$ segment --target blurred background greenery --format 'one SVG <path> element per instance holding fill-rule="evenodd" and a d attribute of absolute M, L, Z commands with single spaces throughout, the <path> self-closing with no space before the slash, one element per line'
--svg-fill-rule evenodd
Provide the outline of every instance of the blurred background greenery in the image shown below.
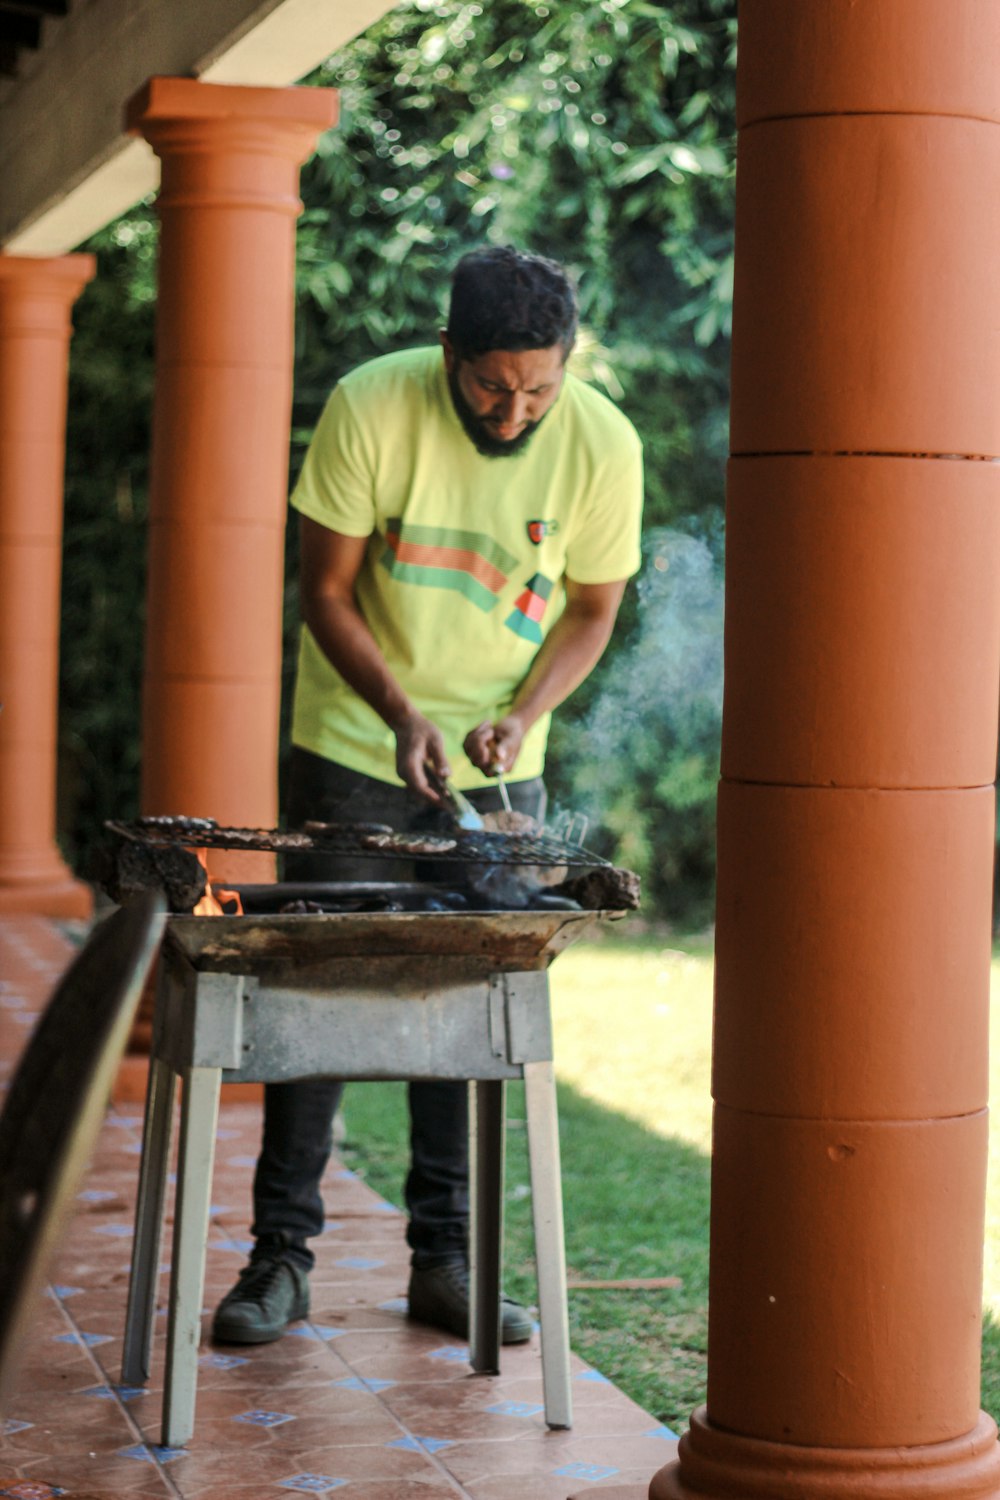
<path fill-rule="evenodd" d="M 512 243 L 564 261 L 579 282 L 584 326 L 575 367 L 620 403 L 644 438 L 647 473 L 644 570 L 629 592 L 614 641 L 596 674 L 558 714 L 548 765 L 555 806 L 589 817 L 588 845 L 643 874 L 647 912 L 691 928 L 710 920 L 714 872 L 714 805 L 721 709 L 722 526 L 732 268 L 735 0 L 481 0 L 406 0 L 306 81 L 341 90 L 341 118 L 303 171 L 297 278 L 296 376 L 289 478 L 294 478 L 327 393 L 342 372 L 377 353 L 434 341 L 444 319 L 450 267 L 463 252 L 482 243 Z M 64 575 L 59 829 L 67 858 L 85 874 L 105 818 L 137 813 L 148 464 L 152 396 L 157 228 L 154 205 L 145 203 L 93 237 L 100 273 L 77 304 L 71 374 Z M 295 530 L 288 529 L 286 713 L 297 615 Z M 239 619 L 220 622 L 239 646 Z"/>

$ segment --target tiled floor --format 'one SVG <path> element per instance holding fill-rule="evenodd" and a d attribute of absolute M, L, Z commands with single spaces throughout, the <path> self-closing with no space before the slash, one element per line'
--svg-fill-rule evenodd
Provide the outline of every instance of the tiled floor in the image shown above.
<path fill-rule="evenodd" d="M 277 1500 L 281 1495 L 343 1493 L 352 1500 L 561 1500 L 607 1493 L 607 1500 L 644 1500 L 651 1475 L 674 1455 L 674 1437 L 594 1370 L 574 1359 L 575 1426 L 568 1432 L 549 1432 L 543 1422 L 539 1341 L 504 1351 L 499 1377 L 472 1376 L 462 1343 L 406 1320 L 407 1261 L 403 1217 L 335 1162 L 324 1189 L 331 1220 L 318 1247 L 312 1317 L 272 1345 L 243 1349 L 202 1347 L 195 1437 L 184 1451 L 158 1447 L 163 1338 L 157 1340 L 151 1384 L 142 1391 L 118 1384 L 141 1123 L 140 1105 L 111 1108 L 45 1298 L 39 1308 L 14 1395 L 0 1417 L 0 1495 L 32 1500 L 63 1494 L 78 1500 L 123 1496 L 209 1497 L 213 1500 Z M 36 1015 L 73 952 L 58 926 L 38 918 L 0 918 L 0 1089 L 10 1074 Z M 259 1106 L 223 1100 L 214 1188 L 213 1230 L 208 1248 L 206 1307 L 227 1290 L 245 1257 L 250 1180 L 259 1138 Z"/>

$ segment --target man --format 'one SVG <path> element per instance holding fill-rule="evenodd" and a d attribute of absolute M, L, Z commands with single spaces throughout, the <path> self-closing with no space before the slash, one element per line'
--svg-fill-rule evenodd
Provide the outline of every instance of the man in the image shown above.
<path fill-rule="evenodd" d="M 636 432 L 610 401 L 565 371 L 577 328 L 576 293 L 561 266 L 539 257 L 497 247 L 467 254 L 454 273 L 448 326 L 437 346 L 380 357 L 352 372 L 333 391 L 317 428 L 291 502 L 301 512 L 303 626 L 294 708 L 288 818 L 418 826 L 439 799 L 439 778 L 450 777 L 482 811 L 500 808 L 495 775 L 513 776 L 508 789 L 515 809 L 544 817 L 543 761 L 550 714 L 592 670 L 608 641 L 627 580 L 638 568 L 642 452 Z M 254 1181 L 254 1249 L 250 1263 L 216 1312 L 212 1335 L 221 1342 L 267 1342 L 308 1311 L 309 1238 L 323 1232 L 324 1210 L 320 1190 L 341 1083 L 319 1080 L 267 1086 L 262 1150 Z M 411 1252 L 409 1316 L 468 1335 L 467 1089 L 461 1082 L 415 1082 L 410 1085 L 412 1162 L 406 1185 Z M 353 861 L 350 870 L 304 854 L 295 863 L 296 879 L 391 878 L 387 863 Z M 504 1343 L 524 1341 L 533 1326 L 526 1310 L 505 1297 L 500 1321 Z"/>

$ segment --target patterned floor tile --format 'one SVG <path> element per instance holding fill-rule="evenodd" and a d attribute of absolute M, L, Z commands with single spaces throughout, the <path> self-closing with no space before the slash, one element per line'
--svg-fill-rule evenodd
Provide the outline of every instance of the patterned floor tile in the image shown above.
<path fill-rule="evenodd" d="M 278 1487 L 299 1493 L 316 1494 L 327 1494 L 348 1484 L 348 1480 L 340 1477 L 310 1473 L 303 1473 L 278 1482 Z"/>
<path fill-rule="evenodd" d="M 121 1351 L 142 1111 L 131 1105 L 110 1110 L 52 1273 L 52 1295 L 39 1299 L 18 1387 L 9 1399 L 0 1436 L 0 1498 L 99 1500 L 280 1500 L 281 1495 L 341 1495 L 357 1500 L 562 1500 L 587 1495 L 634 1500 L 622 1487 L 643 1485 L 674 1454 L 673 1436 L 578 1359 L 573 1363 L 574 1431 L 550 1433 L 544 1424 L 539 1341 L 503 1351 L 500 1376 L 473 1376 L 464 1343 L 407 1321 L 405 1296 L 409 1270 L 404 1217 L 376 1197 L 362 1179 L 333 1162 L 323 1184 L 329 1219 L 312 1281 L 312 1317 L 269 1346 L 201 1348 L 196 1433 L 186 1450 L 160 1449 L 165 1319 L 157 1317 L 150 1381 L 145 1388 L 121 1386 Z M 228 1290 L 247 1252 L 251 1180 L 260 1138 L 260 1104 L 223 1097 L 204 1303 L 207 1311 Z M 29 917 L 0 923 L 0 1088 L 72 950 L 52 922 Z M 172 1194 L 168 1197 L 162 1264 L 168 1265 Z M 158 1284 L 159 1312 L 163 1311 L 169 1283 L 165 1268 Z"/>
<path fill-rule="evenodd" d="M 63 1495 L 67 1493 L 64 1489 L 51 1485 L 44 1481 L 19 1480 L 15 1478 L 0 1479 L 0 1495 L 16 1500 L 47 1500 L 51 1497 Z"/>

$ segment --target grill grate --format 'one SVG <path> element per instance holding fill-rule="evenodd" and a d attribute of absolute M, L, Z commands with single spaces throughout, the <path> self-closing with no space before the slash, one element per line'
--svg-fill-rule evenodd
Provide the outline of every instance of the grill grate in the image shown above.
<path fill-rule="evenodd" d="M 105 828 L 123 838 L 154 848 L 194 847 L 281 853 L 306 852 L 355 857 L 430 860 L 476 864 L 530 865 L 547 867 L 568 866 L 579 869 L 610 868 L 610 862 L 577 845 L 544 834 L 506 833 L 449 829 L 445 837 L 454 846 L 420 849 L 412 845 L 418 834 L 398 835 L 408 843 L 405 848 L 389 839 L 386 845 L 376 846 L 369 836 L 348 824 L 321 833 L 225 827 L 208 820 L 178 816 L 141 818 L 130 822 L 108 821 Z M 428 846 L 434 839 L 441 845 L 442 831 L 428 833 Z"/>

